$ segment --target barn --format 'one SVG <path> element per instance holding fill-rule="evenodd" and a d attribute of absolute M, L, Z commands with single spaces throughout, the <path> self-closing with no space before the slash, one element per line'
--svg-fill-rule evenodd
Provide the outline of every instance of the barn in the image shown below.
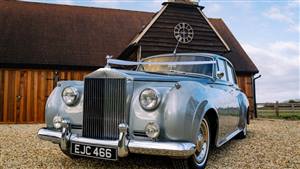
<path fill-rule="evenodd" d="M 250 116 L 254 117 L 254 99 L 253 76 L 259 71 L 222 19 L 208 18 L 204 15 L 205 10 L 201 7 L 187 2 L 167 2 L 163 3 L 161 10 L 156 13 L 112 9 L 57 5 L 12 1 L 0 1 L 0 119 L 0 123 L 44 123 L 44 107 L 47 99 L 58 80 L 82 80 L 86 74 L 106 64 L 105 55 L 111 55 L 115 58 L 130 60 L 136 60 L 156 54 L 168 53 L 173 52 L 176 45 L 173 30 L 178 23 L 188 23 L 194 28 L 194 38 L 191 43 L 178 46 L 177 52 L 209 52 L 223 55 L 232 62 L 237 72 L 239 86 L 246 93 L 250 103 Z"/>

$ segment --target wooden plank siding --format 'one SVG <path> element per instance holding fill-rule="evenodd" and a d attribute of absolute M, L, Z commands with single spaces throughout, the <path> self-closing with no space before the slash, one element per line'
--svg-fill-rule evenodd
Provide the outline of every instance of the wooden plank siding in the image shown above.
<path fill-rule="evenodd" d="M 25 123 L 43 123 L 45 116 L 44 111 L 46 102 L 49 95 L 56 85 L 54 79 L 56 74 L 54 70 L 32 69 L 0 69 L 0 123 L 16 123 L 20 124 Z M 250 106 L 250 117 L 253 118 L 253 112 L 254 106 L 253 100 L 252 77 L 251 75 L 238 75 L 238 84 L 244 93 L 245 92 L 249 100 Z M 91 71 L 79 71 L 65 70 L 61 70 L 57 72 L 59 79 L 64 80 L 83 80 L 84 76 Z"/>
<path fill-rule="evenodd" d="M 0 123 L 43 123 L 45 118 L 44 111 L 46 102 L 48 97 L 55 86 L 55 81 L 53 80 L 55 75 L 55 70 L 31 69 L 0 69 Z M 63 70 L 58 72 L 59 79 L 66 80 L 82 80 L 84 76 L 91 71 L 79 71 Z"/>
<path fill-rule="evenodd" d="M 242 91 L 246 94 L 249 101 L 249 115 L 252 120 L 254 117 L 254 102 L 253 91 L 252 76 L 250 75 L 237 75 L 238 86 L 240 87 Z"/>
<path fill-rule="evenodd" d="M 141 56 L 146 57 L 166 53 L 173 53 L 178 41 L 174 37 L 174 28 L 177 24 L 182 23 L 186 23 L 190 25 L 193 29 L 194 34 L 193 39 L 190 43 L 186 44 L 180 43 L 178 46 L 177 51 L 178 53 L 199 52 L 217 53 L 222 54 L 228 52 L 228 50 L 221 40 L 210 25 L 204 16 L 200 13 L 199 9 L 195 6 L 184 5 L 180 4 L 168 3 L 168 5 L 164 11 L 145 33 L 138 42 L 141 47 Z"/>

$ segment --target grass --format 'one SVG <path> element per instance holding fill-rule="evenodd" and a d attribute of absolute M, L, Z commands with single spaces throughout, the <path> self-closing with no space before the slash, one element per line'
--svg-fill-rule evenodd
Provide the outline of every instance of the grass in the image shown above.
<path fill-rule="evenodd" d="M 280 110 L 279 112 L 279 116 L 276 116 L 275 112 L 273 111 L 275 110 L 259 110 L 258 108 L 258 117 L 261 118 L 269 118 L 278 119 L 295 120 L 300 120 L 300 110 L 294 110 L 296 111 L 288 110 Z"/>

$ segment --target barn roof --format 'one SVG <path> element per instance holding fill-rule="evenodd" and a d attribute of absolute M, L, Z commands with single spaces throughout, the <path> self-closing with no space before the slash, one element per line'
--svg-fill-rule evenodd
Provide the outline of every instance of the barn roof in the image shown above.
<path fill-rule="evenodd" d="M 152 17 L 154 13 L 141 12 L 113 9 L 95 8 L 79 7 L 63 5 L 56 5 L 36 3 L 12 1 L 4 1 L 0 0 L 0 63 L 12 64 L 31 64 L 69 66 L 93 66 L 98 67 L 103 65 L 106 61 L 105 56 L 109 54 L 117 57 L 143 27 Z"/>
<path fill-rule="evenodd" d="M 230 52 L 225 54 L 225 57 L 230 60 L 235 67 L 236 70 L 241 73 L 250 73 L 248 72 L 254 73 L 258 73 L 258 70 L 256 66 L 251 60 L 238 41 L 227 26 L 222 19 L 218 18 L 210 18 L 209 20 L 213 25 L 216 30 L 221 34 L 223 39 L 226 41 L 229 46 L 231 50 Z"/>
<path fill-rule="evenodd" d="M 122 52 L 135 38 L 151 20 L 155 16 L 154 13 L 132 11 L 113 9 L 81 7 L 62 5 L 55 5 L 13 1 L 0 1 L 0 65 L 27 65 L 85 67 L 99 67 L 105 65 L 105 56 L 108 54 L 118 57 Z M 232 51 L 224 55 L 230 59 L 236 68 L 237 72 L 254 73 L 259 72 L 249 57 L 244 51 L 222 20 L 216 19 L 208 19 Z M 220 42 L 218 46 L 223 46 Z"/>

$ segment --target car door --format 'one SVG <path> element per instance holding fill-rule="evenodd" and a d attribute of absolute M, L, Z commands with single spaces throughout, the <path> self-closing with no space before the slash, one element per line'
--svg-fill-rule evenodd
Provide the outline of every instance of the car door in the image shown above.
<path fill-rule="evenodd" d="M 228 82 L 229 94 L 232 100 L 229 106 L 229 116 L 231 119 L 232 128 L 232 132 L 236 130 L 238 125 L 240 114 L 240 108 L 239 103 L 238 96 L 240 89 L 238 88 L 237 81 L 236 77 L 235 72 L 232 65 L 227 61 L 226 64 L 226 69 L 228 78 Z"/>
<path fill-rule="evenodd" d="M 215 100 L 215 105 L 217 105 L 217 109 L 219 116 L 219 124 L 218 141 L 219 143 L 225 140 L 226 140 L 227 136 L 231 134 L 236 128 L 238 117 L 238 112 L 236 111 L 237 105 L 237 101 L 235 97 L 235 87 L 233 82 L 232 84 L 232 79 L 233 77 L 231 72 L 227 70 L 227 66 L 228 64 L 226 60 L 220 58 L 218 59 L 217 60 L 217 72 L 219 73 L 223 73 L 223 76 L 218 78 L 215 82 L 214 87 L 217 91 L 216 97 Z"/>

